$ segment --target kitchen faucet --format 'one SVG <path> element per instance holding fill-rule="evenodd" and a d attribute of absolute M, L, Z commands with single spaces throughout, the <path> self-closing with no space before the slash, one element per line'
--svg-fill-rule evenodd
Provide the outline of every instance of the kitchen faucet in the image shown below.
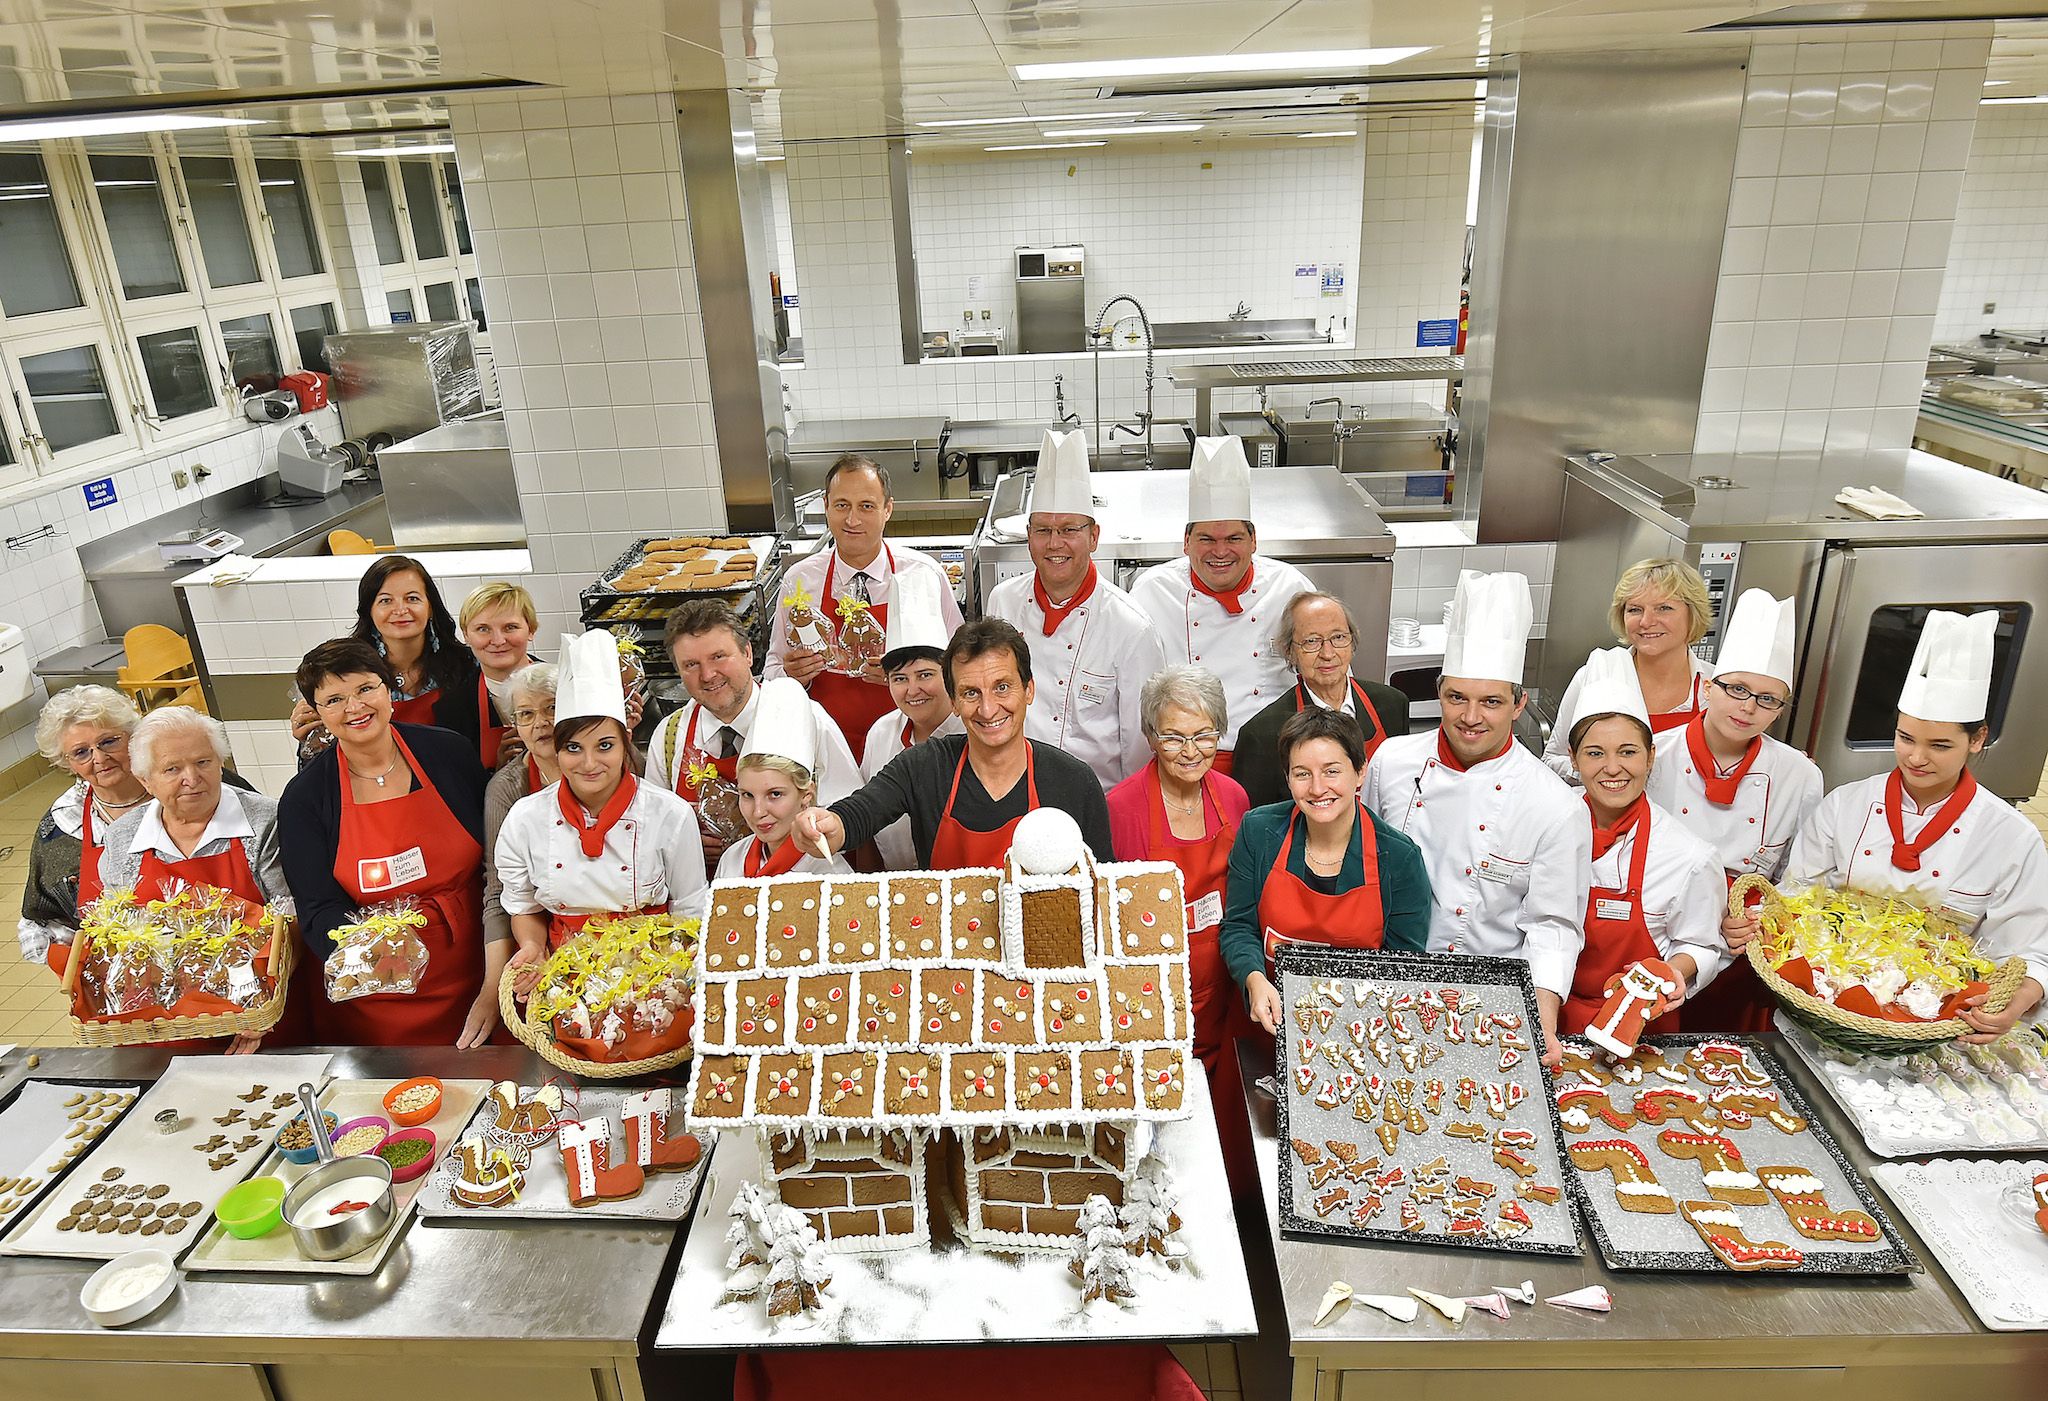
<path fill-rule="evenodd" d="M 1070 423 L 1078 427 L 1081 421 L 1077 412 L 1067 411 L 1064 401 L 1064 374 L 1057 374 L 1052 378 L 1055 392 L 1055 423 L 1063 427 Z"/>
<path fill-rule="evenodd" d="M 1096 442 L 1106 442 L 1101 431 L 1099 354 L 1105 342 L 1112 342 L 1112 326 L 1106 320 L 1109 310 L 1120 302 L 1128 302 L 1137 313 L 1143 332 L 1146 356 L 1144 380 L 1145 406 L 1135 426 L 1120 424 L 1112 425 L 1111 438 L 1120 432 L 1142 437 L 1144 444 L 1144 467 L 1149 470 L 1155 465 L 1152 436 L 1154 380 L 1154 338 L 1148 315 L 1140 303 L 1129 294 L 1120 294 L 1106 302 L 1090 323 L 1091 357 L 1094 363 L 1095 415 Z"/>
<path fill-rule="evenodd" d="M 1246 301 L 1240 300 L 1234 309 L 1228 315 L 1228 319 L 1234 321 L 1247 320 L 1251 314 L 1251 309 Z"/>

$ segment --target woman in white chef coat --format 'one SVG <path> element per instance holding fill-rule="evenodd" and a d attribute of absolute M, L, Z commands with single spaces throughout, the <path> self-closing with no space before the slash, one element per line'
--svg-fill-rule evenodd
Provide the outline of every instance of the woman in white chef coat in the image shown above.
<path fill-rule="evenodd" d="M 1685 726 L 1699 711 L 1710 666 L 1690 652 L 1711 626 L 1711 605 L 1704 580 L 1692 566 L 1675 559 L 1645 559 L 1628 567 L 1617 582 L 1610 605 L 1609 624 L 1623 646 L 1605 651 L 1629 660 L 1655 734 Z M 1568 782 L 1576 779 L 1567 741 L 1579 713 L 1578 694 L 1590 676 L 1583 666 L 1564 691 L 1544 755 L 1544 762 Z"/>
<path fill-rule="evenodd" d="M 741 811 L 751 834 L 727 847 L 718 863 L 715 878 L 767 878 L 789 873 L 850 874 L 853 868 L 838 854 L 822 858 L 803 851 L 791 837 L 796 816 L 816 802 L 816 732 L 808 722 L 811 701 L 801 684 L 785 676 L 762 683 L 759 717 L 737 762 L 736 776 Z"/>
<path fill-rule="evenodd" d="M 1820 800 L 1824 786 L 1819 769 L 1804 754 L 1765 733 L 1789 703 L 1793 678 L 1795 603 L 1753 588 L 1740 595 L 1724 628 L 1720 651 L 1702 695 L 1703 710 L 1684 726 L 1656 735 L 1656 759 L 1647 788 L 1650 798 L 1714 851 L 1728 882 L 1751 872 L 1775 882 L 1785 870 L 1792 840 Z M 1685 1007 L 1687 1031 L 1752 1034 L 1769 1030 L 1775 1002 L 1760 986 L 1746 960 L 1737 959 Z M 1748 920 L 1726 920 L 1725 937 L 1732 952 L 1740 952 L 1750 937 Z"/>
<path fill-rule="evenodd" d="M 1881 894 L 1903 892 L 1960 918 L 1982 955 L 1997 962 L 2018 954 L 2026 959 L 2029 974 L 2002 1013 L 1991 1014 L 1967 1005 L 1959 1015 L 1977 1030 L 1965 1041 L 1988 1043 L 2020 1021 L 2036 1021 L 2048 978 L 2048 853 L 2037 830 L 2014 807 L 1977 783 L 1967 764 L 1988 740 L 1989 696 L 1998 613 L 1990 609 L 1970 615 L 1930 611 L 1900 696 L 1894 742 L 1897 765 L 1891 772 L 1846 784 L 1827 794 L 1794 841 L 1783 884 L 1789 890 L 1817 884 Z"/>
<path fill-rule="evenodd" d="M 861 765 L 862 782 L 871 781 L 889 761 L 914 745 L 940 735 L 965 733 L 945 683 L 943 656 L 953 630 L 945 624 L 936 579 L 920 573 L 905 573 L 896 580 L 896 601 L 888 619 L 882 668 L 888 679 L 894 710 L 876 720 L 866 736 Z M 884 870 L 901 871 L 915 869 L 916 859 L 909 818 L 900 818 L 877 835 L 872 844 Z"/>
<path fill-rule="evenodd" d="M 1720 865 L 1712 850 L 1645 794 L 1655 755 L 1650 718 L 1624 657 L 1602 652 L 1591 659 L 1569 743 L 1592 828 L 1589 890 L 1583 926 L 1585 938 L 1558 1022 L 1564 1034 L 1580 1034 L 1598 1020 L 1609 980 L 1646 958 L 1666 963 L 1682 982 L 1667 993 L 1673 1007 L 1647 1028 L 1648 1034 L 1670 1034 L 1681 1029 L 1675 1005 L 1710 982 L 1730 958 L 1720 930 L 1725 891 Z"/>
<path fill-rule="evenodd" d="M 500 899 L 519 947 L 510 962 L 520 970 L 514 988 L 522 997 L 536 984 L 545 955 L 575 936 L 590 916 L 695 909 L 705 886 L 703 856 L 696 815 L 688 803 L 656 784 L 641 782 L 635 775 L 615 638 L 600 628 L 564 641 L 555 707 L 554 744 L 562 780 L 518 801 L 506 818 L 494 853 L 502 886 Z"/>

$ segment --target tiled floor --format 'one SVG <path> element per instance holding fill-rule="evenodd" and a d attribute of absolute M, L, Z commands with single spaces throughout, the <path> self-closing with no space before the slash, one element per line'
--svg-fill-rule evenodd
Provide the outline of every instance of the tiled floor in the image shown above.
<path fill-rule="evenodd" d="M 73 1040 L 66 1024 L 66 1008 L 55 979 L 45 965 L 22 962 L 14 950 L 0 944 L 0 1044 L 65 1045 Z M 20 896 L 35 828 L 49 805 L 67 784 L 65 776 L 54 774 L 0 803 L 0 917 L 10 935 L 20 907 Z"/>

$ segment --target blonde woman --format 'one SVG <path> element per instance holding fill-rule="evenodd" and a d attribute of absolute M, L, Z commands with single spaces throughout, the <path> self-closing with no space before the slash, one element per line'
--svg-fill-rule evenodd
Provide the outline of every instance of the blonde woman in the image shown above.
<path fill-rule="evenodd" d="M 737 762 L 736 780 L 742 813 L 751 834 L 726 848 L 719 861 L 714 878 L 766 878 L 794 871 L 813 873 L 851 873 L 851 866 L 839 855 L 823 858 L 804 853 L 791 837 L 797 815 L 814 804 L 816 797 L 812 727 L 802 722 L 812 702 L 799 684 L 785 677 L 762 683 L 760 717 Z"/>
<path fill-rule="evenodd" d="M 1610 628 L 1623 647 L 1608 650 L 1627 656 L 1655 733 L 1683 727 L 1703 710 L 1703 688 L 1711 676 L 1712 666 L 1691 652 L 1711 625 L 1711 606 L 1705 582 L 1694 567 L 1676 559 L 1657 558 L 1638 561 L 1625 570 L 1616 584 L 1609 611 Z M 1560 702 L 1544 755 L 1545 764 L 1569 783 L 1578 781 L 1568 739 L 1577 717 L 1579 695 L 1589 677 L 1590 660 L 1573 678 Z"/>
<path fill-rule="evenodd" d="M 479 670 L 475 695 L 480 759 L 487 770 L 497 768 L 510 730 L 510 686 L 512 676 L 532 661 L 528 649 L 539 622 L 531 595 L 522 586 L 504 581 L 491 581 L 480 585 L 466 597 L 457 615 L 461 637 L 474 656 Z"/>

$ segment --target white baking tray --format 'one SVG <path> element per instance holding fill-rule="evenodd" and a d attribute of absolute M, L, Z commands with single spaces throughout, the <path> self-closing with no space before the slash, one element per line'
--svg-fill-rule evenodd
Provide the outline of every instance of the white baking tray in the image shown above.
<path fill-rule="evenodd" d="M 62 1177 L 72 1159 L 65 1156 L 76 1144 L 82 1154 L 131 1107 L 141 1092 L 140 1085 L 29 1080 L 0 1115 L 0 1180 L 18 1184 L 0 1192 L 0 1234 L 13 1225 L 52 1182 Z M 71 1101 L 78 1096 L 119 1096 L 114 1102 L 100 1104 L 98 1116 L 91 1119 L 74 1119 Z"/>
<path fill-rule="evenodd" d="M 1996 1331 L 2048 1331 L 2048 1237 L 2034 1225 L 2030 1206 L 2022 1216 L 2006 1198 L 2017 1187 L 2030 1193 L 2033 1176 L 2048 1171 L 2048 1161 L 1939 1159 L 1925 1163 L 1879 1164 L 1872 1173 L 1937 1258 L 1986 1328 Z"/>
<path fill-rule="evenodd" d="M 1962 1046 L 1946 1048 L 1944 1058 L 1952 1067 L 1959 1057 L 1971 1063 L 1962 1073 L 1942 1069 L 1933 1052 L 1893 1058 L 1857 1056 L 1826 1047 L 1787 1017 L 1779 1016 L 1775 1023 L 1790 1046 L 1824 1084 L 1874 1156 L 1891 1158 L 1974 1151 L 2048 1151 L 2048 1084 L 2007 1064 L 1998 1072 L 2025 1084 L 2019 1095 L 1985 1072 Z M 1976 1110 L 1992 1108 L 2014 1128 L 1995 1136 L 1978 1127 Z M 1900 1110 L 1941 1097 L 1948 1096 L 1922 1115 L 1901 1114 Z M 2039 1040 L 2030 1029 L 2008 1032 L 2008 1038 Z M 2040 1108 L 2031 1108 L 2030 1094 L 2039 1096 Z M 1933 1128 L 1907 1128 L 1915 1120 Z"/>

